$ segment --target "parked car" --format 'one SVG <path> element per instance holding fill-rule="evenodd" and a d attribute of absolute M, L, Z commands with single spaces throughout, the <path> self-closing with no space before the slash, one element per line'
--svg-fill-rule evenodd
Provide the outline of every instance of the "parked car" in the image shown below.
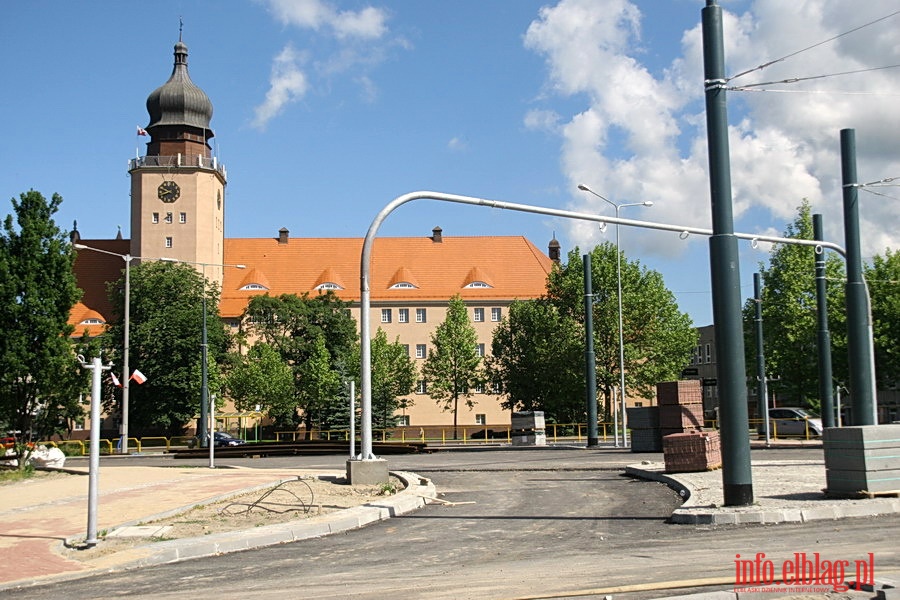
<path fill-rule="evenodd" d="M 244 439 L 237 438 L 225 432 L 220 432 L 216 431 L 214 435 L 215 443 L 215 447 L 244 445 L 246 443 Z"/>
<path fill-rule="evenodd" d="M 216 431 L 214 434 L 215 447 L 221 447 L 236 446 L 246 444 L 245 440 L 235 437 L 228 433 Z M 189 448 L 194 448 L 198 446 L 199 438 L 195 436 L 189 440 L 188 445 Z"/>
<path fill-rule="evenodd" d="M 823 432 L 822 420 L 803 409 L 798 407 L 778 407 L 769 409 L 769 434 L 773 437 L 820 437 Z M 760 435 L 765 434 L 762 424 L 759 430 Z"/>

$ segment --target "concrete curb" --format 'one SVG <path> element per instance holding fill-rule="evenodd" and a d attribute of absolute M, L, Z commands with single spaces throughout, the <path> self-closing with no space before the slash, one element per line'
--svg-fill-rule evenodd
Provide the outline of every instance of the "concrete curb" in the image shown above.
<path fill-rule="evenodd" d="M 396 495 L 363 505 L 312 518 L 238 531 L 147 544 L 98 558 L 87 563 L 85 570 L 44 577 L 29 582 L 19 581 L 0 585 L 0 590 L 26 587 L 30 584 L 41 584 L 74 580 L 102 573 L 121 571 L 258 548 L 319 537 L 363 527 L 372 523 L 411 512 L 425 506 L 428 500 L 436 497 L 436 489 L 431 480 L 410 472 L 392 471 L 390 473 L 403 481 L 406 487 Z M 155 517 L 142 519 L 138 522 L 150 520 Z M 135 521 L 121 526 L 134 525 Z"/>
<path fill-rule="evenodd" d="M 871 498 L 862 503 L 839 502 L 811 508 L 769 507 L 754 507 L 735 509 L 726 511 L 708 510 L 695 506 L 695 492 L 688 483 L 679 480 L 676 475 L 671 475 L 643 468 L 639 465 L 629 465 L 625 467 L 625 474 L 634 477 L 664 483 L 684 499 L 682 506 L 673 511 L 670 521 L 676 524 L 715 525 L 772 524 L 873 516 L 900 513 L 900 498 Z"/>

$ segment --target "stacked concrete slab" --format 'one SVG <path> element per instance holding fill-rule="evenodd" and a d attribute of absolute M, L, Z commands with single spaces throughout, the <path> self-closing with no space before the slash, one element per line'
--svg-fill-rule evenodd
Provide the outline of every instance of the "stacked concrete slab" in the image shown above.
<path fill-rule="evenodd" d="M 900 494 L 900 424 L 884 425 L 858 426 L 825 429 L 823 440 L 827 484 L 826 493 L 832 496 L 846 497 Z"/>
<path fill-rule="evenodd" d="M 631 452 L 662 452 L 662 438 L 660 432 L 659 406 L 651 406 L 649 407 L 641 407 L 627 408 L 628 425 L 631 437 Z"/>
<path fill-rule="evenodd" d="M 514 446 L 524 445 L 541 446 L 546 446 L 546 441 L 545 420 L 543 411 L 523 411 L 521 412 L 513 412 L 511 422 L 511 439 Z"/>

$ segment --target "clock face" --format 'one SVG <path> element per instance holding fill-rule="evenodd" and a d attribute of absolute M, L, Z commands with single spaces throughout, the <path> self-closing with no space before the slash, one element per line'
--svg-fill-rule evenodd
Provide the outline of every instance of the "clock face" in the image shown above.
<path fill-rule="evenodd" d="M 180 189 L 177 183 L 173 181 L 163 181 L 158 188 L 158 196 L 161 201 L 168 203 L 174 202 L 180 197 Z"/>

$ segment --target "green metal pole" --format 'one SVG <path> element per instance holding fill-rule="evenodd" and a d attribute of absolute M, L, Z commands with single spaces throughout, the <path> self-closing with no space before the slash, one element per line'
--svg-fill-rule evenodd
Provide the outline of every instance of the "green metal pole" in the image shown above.
<path fill-rule="evenodd" d="M 815 257 L 815 267 L 818 327 L 817 332 L 819 389 L 819 397 L 821 405 L 821 413 L 823 428 L 835 427 L 834 402 L 832 388 L 832 370 L 831 341 L 828 323 L 827 296 L 826 265 L 824 250 L 817 247 Z M 820 241 L 824 240 L 822 214 L 812 214 L 814 239 Z"/>
<path fill-rule="evenodd" d="M 757 359 L 757 388 L 758 392 L 757 417 L 764 428 L 766 427 L 765 422 L 767 418 L 767 392 L 766 369 L 764 347 L 763 322 L 762 313 L 762 289 L 760 272 L 753 274 L 755 306 L 755 328 Z"/>
<path fill-rule="evenodd" d="M 724 504 L 728 506 L 751 505 L 753 500 L 744 346 L 742 326 L 740 277 L 737 238 L 734 234 L 733 221 L 726 103 L 722 12 L 715 0 L 708 0 L 702 11 L 702 23 L 709 168 L 713 233 L 710 239 L 710 253 L 713 311 L 717 354 L 717 377 L 720 396 L 720 431 L 722 447 Z"/>
<path fill-rule="evenodd" d="M 847 273 L 846 296 L 850 390 L 852 402 L 851 413 L 853 425 L 876 425 L 873 374 L 874 364 L 871 354 L 872 341 L 870 335 L 871 322 L 868 307 L 867 289 L 862 274 L 861 244 L 859 230 L 858 197 L 858 182 L 856 164 L 855 129 L 845 129 L 840 132 L 841 140 L 843 203 Z"/>
<path fill-rule="evenodd" d="M 586 253 L 583 257 L 584 283 L 585 337 L 586 346 L 585 355 L 586 405 L 588 426 L 587 439 L 587 447 L 594 447 L 599 444 L 596 391 L 596 370 L 595 355 L 593 343 L 593 304 L 591 255 Z"/>

